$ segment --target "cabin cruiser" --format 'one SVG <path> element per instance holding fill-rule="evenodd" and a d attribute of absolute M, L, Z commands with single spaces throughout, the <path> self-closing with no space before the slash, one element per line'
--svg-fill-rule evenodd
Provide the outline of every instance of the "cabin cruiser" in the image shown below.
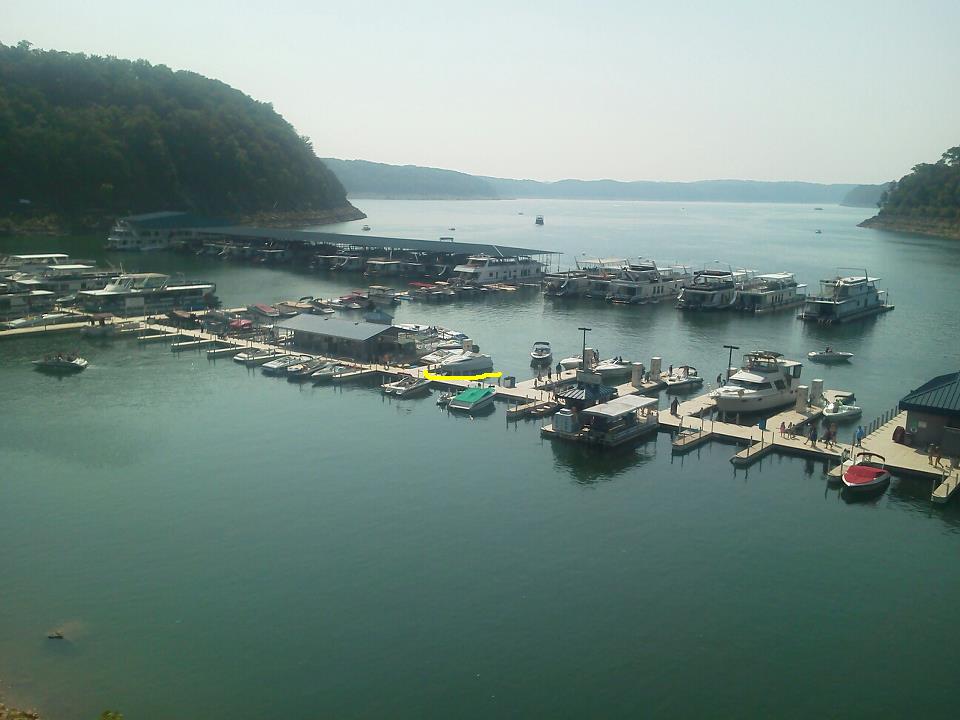
<path fill-rule="evenodd" d="M 854 458 L 842 463 L 842 483 L 848 491 L 863 492 L 878 491 L 886 487 L 892 477 L 890 471 L 885 468 L 885 458 L 879 454 L 865 451 L 856 454 Z"/>
<path fill-rule="evenodd" d="M 684 365 L 672 369 L 667 375 L 664 381 L 666 384 L 666 392 L 682 392 L 694 388 L 702 386 L 704 381 L 694 366 Z"/>
<path fill-rule="evenodd" d="M 737 303 L 741 292 L 758 287 L 759 283 L 752 270 L 739 270 L 714 268 L 695 271 L 692 281 L 680 291 L 677 302 L 677 307 L 690 310 L 720 310 L 733 308 Z"/>
<path fill-rule="evenodd" d="M 120 274 L 100 290 L 81 291 L 77 293 L 78 301 L 84 311 L 101 313 L 110 312 L 116 315 L 142 315 L 174 309 L 191 310 L 201 310 L 217 305 L 216 284 L 204 282 L 173 281 L 168 275 L 157 273 Z"/>
<path fill-rule="evenodd" d="M 565 370 L 573 370 L 581 367 L 582 363 L 582 359 L 581 355 L 576 355 L 560 360 L 561 367 Z M 599 362 L 599 355 L 596 349 L 590 348 L 586 348 L 586 353 L 589 367 Z"/>
<path fill-rule="evenodd" d="M 476 285 L 495 283 L 511 283 L 539 281 L 543 275 L 542 264 L 526 256 L 514 257 L 496 257 L 485 255 L 474 255 L 468 257 L 467 263 L 455 266 L 454 271 L 454 278 L 461 282 Z"/>
<path fill-rule="evenodd" d="M 848 405 L 843 403 L 842 399 L 838 398 L 833 402 L 829 403 L 823 407 L 822 415 L 825 420 L 836 421 L 852 420 L 858 418 L 862 415 L 862 408 L 855 405 Z"/>
<path fill-rule="evenodd" d="M 398 380 L 381 385 L 381 389 L 384 394 L 393 395 L 400 397 L 410 397 L 428 390 L 431 381 L 427 379 L 410 376 L 403 376 Z"/>
<path fill-rule="evenodd" d="M 798 384 L 796 380 L 800 377 L 802 363 L 784 359 L 780 353 L 769 351 L 756 351 L 743 355 L 743 367 L 732 375 L 723 386 L 710 393 L 720 411 L 728 413 L 755 413 L 795 403 Z"/>
<path fill-rule="evenodd" d="M 638 263 L 621 268 L 617 277 L 611 280 L 605 299 L 609 302 L 617 304 L 637 304 L 656 303 L 663 299 L 676 297 L 684 287 L 690 284 L 692 278 L 685 267 L 679 266 L 668 268 L 659 268 L 654 261 L 641 259 Z"/>
<path fill-rule="evenodd" d="M 871 277 L 865 269 L 862 275 L 846 276 L 820 280 L 820 295 L 808 297 L 798 318 L 807 321 L 813 321 L 823 324 L 841 323 L 869 316 L 893 309 L 888 300 L 886 291 L 877 289 L 876 284 L 881 278 Z"/>
<path fill-rule="evenodd" d="M 490 355 L 463 350 L 454 352 L 440 363 L 439 372 L 443 374 L 453 375 L 462 374 L 477 374 L 491 371 L 494 366 Z"/>
<path fill-rule="evenodd" d="M 752 288 L 745 288 L 739 293 L 736 308 L 743 311 L 759 314 L 792 307 L 802 304 L 806 298 L 806 285 L 798 284 L 793 273 L 785 272 L 778 272 L 756 275 L 759 286 Z"/>
<path fill-rule="evenodd" d="M 633 364 L 623 361 L 622 358 L 612 358 L 600 362 L 592 366 L 591 371 L 599 375 L 605 384 L 611 384 L 629 380 L 633 370 Z"/>
<path fill-rule="evenodd" d="M 549 364 L 552 360 L 552 350 L 549 342 L 545 341 L 536 341 L 530 354 L 532 364 Z"/>
<path fill-rule="evenodd" d="M 310 356 L 298 355 L 286 355 L 269 361 L 261 365 L 263 373 L 269 375 L 277 375 L 286 374 L 287 369 L 292 366 L 307 362 L 312 359 Z"/>
<path fill-rule="evenodd" d="M 35 369 L 50 372 L 78 372 L 84 370 L 88 365 L 88 361 L 78 356 L 71 354 L 58 353 L 55 355 L 51 355 L 44 358 L 32 361 Z"/>
<path fill-rule="evenodd" d="M 493 405 L 495 397 L 495 389 L 491 387 L 477 387 L 466 389 L 459 393 L 449 400 L 447 406 L 449 410 L 473 413 Z"/>
<path fill-rule="evenodd" d="M 808 354 L 808 359 L 812 361 L 827 364 L 834 364 L 848 361 L 853 357 L 852 353 L 833 350 L 830 346 L 827 346 L 824 351 L 813 351 Z"/>
<path fill-rule="evenodd" d="M 5 329 L 16 329 L 41 326 L 73 323 L 85 320 L 85 316 L 80 316 L 68 313 L 46 313 L 46 314 L 23 317 L 0 323 L 0 328 Z"/>

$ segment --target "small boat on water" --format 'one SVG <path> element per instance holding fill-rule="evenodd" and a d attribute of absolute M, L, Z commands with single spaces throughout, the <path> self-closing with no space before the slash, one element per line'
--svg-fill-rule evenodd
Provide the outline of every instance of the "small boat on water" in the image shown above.
<path fill-rule="evenodd" d="M 240 363 L 250 367 L 261 365 L 271 361 L 286 357 L 289 353 L 274 349 L 251 349 L 237 354 L 233 356 L 234 362 Z"/>
<path fill-rule="evenodd" d="M 833 350 L 830 346 L 827 346 L 824 351 L 815 351 L 809 352 L 807 356 L 810 361 L 828 364 L 834 364 L 848 361 L 853 357 L 852 353 Z"/>
<path fill-rule="evenodd" d="M 891 472 L 885 468 L 885 458 L 878 454 L 865 451 L 855 454 L 853 461 L 848 461 L 843 465 L 842 482 L 847 490 L 859 492 L 865 492 L 881 490 L 888 484 L 891 478 Z"/>
<path fill-rule="evenodd" d="M 544 217 L 541 215 L 537 215 L 535 221 L 535 225 L 539 226 L 543 226 L 544 224 Z"/>
<path fill-rule="evenodd" d="M 345 365 L 333 363 L 327 363 L 327 364 L 313 372 L 311 376 L 311 381 L 315 384 L 332 381 L 337 376 L 350 371 L 350 367 Z"/>
<path fill-rule="evenodd" d="M 666 392 L 680 392 L 702 386 L 704 381 L 695 367 L 687 365 L 683 365 L 672 370 L 665 379 L 666 387 Z"/>
<path fill-rule="evenodd" d="M 61 373 L 78 372 L 84 370 L 88 365 L 88 361 L 81 357 L 71 354 L 60 353 L 32 361 L 35 369 L 48 372 L 56 372 Z"/>
<path fill-rule="evenodd" d="M 552 360 L 552 351 L 550 343 L 547 341 L 538 341 L 534 343 L 533 348 L 530 354 L 532 364 L 549 364 Z"/>
<path fill-rule="evenodd" d="M 409 376 L 405 376 L 395 381 L 381 385 L 381 389 L 384 394 L 393 395 L 400 397 L 411 397 L 428 391 L 430 384 L 430 380 Z"/>
<path fill-rule="evenodd" d="M 295 382 L 304 381 L 310 378 L 312 374 L 325 365 L 326 361 L 314 358 L 305 362 L 299 363 L 288 367 L 286 373 L 288 381 Z"/>
<path fill-rule="evenodd" d="M 361 229 L 363 231 L 370 231 L 371 229 L 372 228 L 368 225 L 363 225 Z"/>
<path fill-rule="evenodd" d="M 477 387 L 464 390 L 448 401 L 448 409 L 461 412 L 473 413 L 492 405 L 495 397 L 495 390 L 491 387 Z"/>
<path fill-rule="evenodd" d="M 285 355 L 269 361 L 262 365 L 262 373 L 269 375 L 279 375 L 286 374 L 287 369 L 292 366 L 306 362 L 311 358 L 309 356 L 291 355 Z"/>
<path fill-rule="evenodd" d="M 850 405 L 844 404 L 842 400 L 839 398 L 833 402 L 826 405 L 823 410 L 822 415 L 825 420 L 841 422 L 847 420 L 852 420 L 858 418 L 862 415 L 862 408 L 855 405 Z"/>
<path fill-rule="evenodd" d="M 452 398 L 457 394 L 451 391 L 442 391 L 436 401 L 437 405 L 442 407 L 448 405 Z"/>

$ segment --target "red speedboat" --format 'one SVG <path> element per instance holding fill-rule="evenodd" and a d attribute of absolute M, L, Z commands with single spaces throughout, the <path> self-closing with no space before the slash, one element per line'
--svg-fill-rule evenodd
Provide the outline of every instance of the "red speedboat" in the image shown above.
<path fill-rule="evenodd" d="M 891 473 L 885 467 L 885 457 L 868 451 L 855 454 L 854 461 L 846 466 L 842 475 L 842 481 L 845 487 L 853 491 L 862 491 L 877 490 L 885 486 L 891 480 Z"/>

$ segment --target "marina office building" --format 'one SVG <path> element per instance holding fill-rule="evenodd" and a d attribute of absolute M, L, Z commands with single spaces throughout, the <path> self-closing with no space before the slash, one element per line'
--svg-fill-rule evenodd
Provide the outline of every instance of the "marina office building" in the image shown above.
<path fill-rule="evenodd" d="M 960 457 L 960 371 L 936 377 L 906 395 L 899 403 L 900 411 L 907 411 L 906 429 L 913 434 L 915 447 L 923 448 L 931 444 L 939 446 L 944 456 Z"/>
<path fill-rule="evenodd" d="M 300 314 L 277 324 L 277 328 L 293 334 L 295 346 L 306 351 L 313 351 L 321 354 L 351 358 L 364 361 L 372 361 L 387 357 L 395 358 L 407 353 L 409 345 L 403 342 L 405 333 L 395 326 L 363 321 L 347 320 L 320 315 Z"/>

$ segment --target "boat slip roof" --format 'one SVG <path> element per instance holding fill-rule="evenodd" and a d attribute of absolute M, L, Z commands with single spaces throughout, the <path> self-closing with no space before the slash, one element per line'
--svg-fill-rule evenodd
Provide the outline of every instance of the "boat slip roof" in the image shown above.
<path fill-rule="evenodd" d="M 556 253 L 550 250 L 464 242 L 381 237 L 381 236 L 342 234 L 337 233 L 238 226 L 228 226 L 213 228 L 193 228 L 197 232 L 214 235 L 305 243 L 318 245 L 322 244 L 357 247 L 443 253 L 454 253 L 474 255 L 484 254 L 495 257 L 525 255 L 547 255 Z"/>
<path fill-rule="evenodd" d="M 960 372 L 955 372 L 936 377 L 908 394 L 900 402 L 900 410 L 915 410 L 947 415 L 960 416 Z"/>
<path fill-rule="evenodd" d="M 344 320 L 323 315 L 301 314 L 276 324 L 278 328 L 357 341 L 366 341 L 386 331 L 390 330 L 392 326 L 361 321 Z"/>
<path fill-rule="evenodd" d="M 642 397 L 631 395 L 619 397 L 606 403 L 600 404 L 582 411 L 586 415 L 601 416 L 611 418 L 619 417 L 636 411 L 643 408 L 650 408 L 658 405 L 658 399 L 650 397 Z"/>

